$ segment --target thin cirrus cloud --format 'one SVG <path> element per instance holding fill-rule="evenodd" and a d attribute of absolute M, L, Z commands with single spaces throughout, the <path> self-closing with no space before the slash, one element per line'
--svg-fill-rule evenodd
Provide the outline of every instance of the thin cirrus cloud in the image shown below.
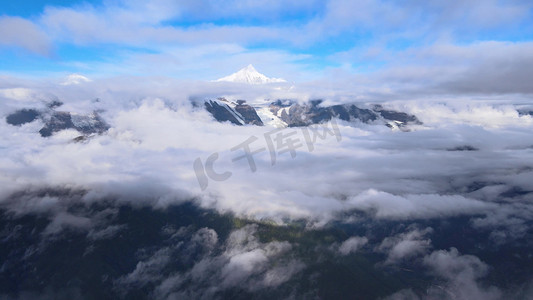
<path fill-rule="evenodd" d="M 9 47 L 15 47 L 20 49 L 24 49 L 35 54 L 46 56 L 50 55 L 53 47 L 52 41 L 43 30 L 30 21 L 18 17 L 0 16 L 0 46 Z"/>
<path fill-rule="evenodd" d="M 378 53 L 399 57 L 405 56 L 404 51 L 414 49 L 422 53 L 444 44 L 467 50 L 478 48 L 479 55 L 487 52 L 475 44 L 491 41 L 514 42 L 519 49 L 532 33 L 527 24 L 531 19 L 531 2 L 515 1 L 504 3 L 497 1 L 468 1 L 457 3 L 446 1 L 433 1 L 428 3 L 383 1 L 295 1 L 288 4 L 280 1 L 257 2 L 253 1 L 232 1 L 223 3 L 212 1 L 110 1 L 74 4 L 70 6 L 46 6 L 39 15 L 31 19 L 3 17 L 3 28 L 10 28 L 0 41 L 6 47 L 16 46 L 41 55 L 49 55 L 53 48 L 56 53 L 56 69 L 68 72 L 89 72 L 93 74 L 123 74 L 131 72 L 126 66 L 113 72 L 93 67 L 88 71 L 82 67 L 105 65 L 106 60 L 124 61 L 131 51 L 140 55 L 146 52 L 168 59 L 171 64 L 178 56 L 184 61 L 193 61 L 195 57 L 186 55 L 206 45 L 214 45 L 212 55 L 221 61 L 235 56 L 224 52 L 216 52 L 217 45 L 235 45 L 244 49 L 244 53 L 287 53 L 294 56 L 307 55 L 308 60 L 291 62 L 289 66 L 281 61 L 267 64 L 280 70 L 318 70 L 326 78 L 328 68 L 344 68 L 352 74 L 364 73 L 401 67 L 410 68 L 409 59 L 392 62 Z M 197 73 L 198 79 L 213 79 L 220 75 L 206 70 Z M 453 55 L 443 58 L 465 68 L 471 66 Z M 183 77 L 189 71 L 176 66 L 175 71 L 164 75 Z M 72 45 L 87 52 L 86 58 L 74 55 L 71 49 Z M 44 60 L 28 68 L 50 68 Z M 445 76 L 454 76 L 453 70 L 444 70 Z M 295 76 L 293 80 L 304 81 L 310 78 Z M 20 68 L 20 64 L 12 64 L 11 69 Z M 232 66 L 233 70 L 240 68 L 241 64 Z M 485 80 L 495 83 L 499 78 Z M 508 92 L 504 87 L 496 92 Z M 435 57 L 435 61 L 438 65 L 440 57 Z"/>

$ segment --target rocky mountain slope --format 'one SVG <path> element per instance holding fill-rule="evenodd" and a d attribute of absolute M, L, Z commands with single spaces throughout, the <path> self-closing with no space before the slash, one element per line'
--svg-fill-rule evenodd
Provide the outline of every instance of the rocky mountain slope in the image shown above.
<path fill-rule="evenodd" d="M 205 100 L 204 105 L 207 111 L 211 113 L 216 120 L 220 122 L 224 122 L 228 121 L 237 125 L 243 125 L 248 124 L 261 126 L 274 120 L 280 127 L 296 127 L 305 126 L 327 122 L 334 118 L 350 122 L 360 122 L 370 124 L 378 124 L 385 125 L 394 129 L 406 129 L 408 125 L 418 125 L 422 124 L 416 116 L 394 110 L 386 109 L 380 105 L 375 105 L 369 108 L 362 108 L 354 104 L 344 104 L 329 106 L 322 106 L 322 100 L 314 100 L 303 104 L 290 100 L 277 100 L 266 105 L 262 105 L 252 107 L 243 100 L 239 100 L 235 102 L 222 98 L 214 100 Z"/>
<path fill-rule="evenodd" d="M 106 132 L 110 127 L 96 111 L 89 114 L 81 114 L 65 111 L 57 111 L 56 108 L 60 107 L 62 103 L 55 101 L 47 105 L 47 108 L 43 110 L 33 109 L 35 108 L 18 110 L 6 116 L 6 122 L 11 125 L 16 126 L 20 126 L 24 124 L 40 120 L 44 123 L 44 127 L 39 130 L 40 135 L 43 137 L 48 137 L 59 131 L 67 129 L 74 129 L 84 136 L 87 136 L 93 134 L 100 134 Z"/>

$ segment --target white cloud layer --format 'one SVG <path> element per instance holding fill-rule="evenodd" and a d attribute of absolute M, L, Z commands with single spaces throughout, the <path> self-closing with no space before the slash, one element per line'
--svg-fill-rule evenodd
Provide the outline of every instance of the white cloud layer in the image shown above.
<path fill-rule="evenodd" d="M 133 204 L 139 201 L 162 207 L 194 198 L 202 206 L 258 219 L 267 218 L 280 222 L 289 219 L 307 218 L 322 223 L 333 218 L 339 213 L 362 212 L 379 219 L 429 219 L 463 215 L 490 216 L 496 214 L 502 218 L 531 207 L 525 199 L 513 203 L 501 201 L 508 190 L 531 191 L 531 136 L 532 116 L 518 114 L 511 101 L 501 105 L 483 101 L 472 101 L 468 105 L 457 101 L 423 102 L 395 101 L 383 105 L 416 114 L 425 123 L 409 132 L 394 132 L 384 126 L 360 124 L 338 123 L 342 138 L 340 142 L 331 137 L 317 141 L 314 153 L 300 147 L 294 159 L 287 153 L 279 155 L 276 164 L 272 167 L 268 151 L 255 155 L 257 172 L 252 172 L 245 161 L 231 162 L 240 153 L 229 151 L 252 136 L 260 138 L 252 148 L 266 147 L 262 136 L 273 128 L 249 126 L 240 127 L 215 122 L 205 110 L 191 107 L 186 94 L 218 94 L 223 88 L 215 83 L 193 84 L 176 82 L 155 84 L 147 81 L 134 86 L 127 82 L 106 80 L 89 82 L 73 86 L 27 84 L 24 90 L 2 89 L 2 117 L 19 108 L 44 106 L 43 102 L 59 98 L 66 104 L 59 109 L 83 113 L 104 108 L 102 115 L 111 127 L 108 133 L 81 143 L 71 142 L 79 134 L 71 129 L 45 139 L 37 134 L 43 123 L 38 121 L 18 127 L 0 121 L 0 132 L 7 138 L 0 141 L 2 201 L 6 202 L 12 192 L 49 186 L 78 188 L 90 191 L 84 197 L 85 201 L 96 201 L 110 195 Z M 210 180 L 208 190 L 201 192 L 192 163 L 199 157 L 204 163 L 212 153 L 220 153 L 214 167 L 217 172 L 231 171 L 231 178 L 220 182 Z M 286 92 L 259 87 L 243 89 L 230 97 L 258 100 L 293 95 L 291 90 Z M 11 203 L 13 210 L 24 210 L 30 207 L 48 207 L 44 200 L 27 199 L 28 203 Z M 299 129 L 286 129 L 300 135 Z M 492 223 L 479 221 L 479 226 Z M 459 151 L 466 148 L 476 151 Z"/>

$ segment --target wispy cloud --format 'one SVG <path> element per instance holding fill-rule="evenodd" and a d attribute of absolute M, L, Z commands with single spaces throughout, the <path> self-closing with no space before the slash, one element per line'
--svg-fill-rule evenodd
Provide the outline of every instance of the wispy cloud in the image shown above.
<path fill-rule="evenodd" d="M 11 30 L 3 36 L 2 45 L 21 47 L 42 55 L 55 54 L 58 69 L 81 73 L 79 66 L 91 65 L 94 73 L 109 74 L 109 61 L 123 61 L 122 67 L 114 69 L 111 74 L 124 74 L 148 70 L 151 64 L 174 65 L 174 72 L 162 72 L 166 75 L 184 77 L 187 73 L 199 79 L 212 79 L 206 68 L 198 67 L 193 74 L 187 66 L 175 62 L 202 62 L 202 59 L 192 53 L 208 48 L 219 49 L 229 45 L 241 48 L 241 53 L 284 53 L 290 56 L 307 56 L 304 61 L 294 60 L 287 64 L 283 57 L 272 57 L 263 65 L 290 73 L 296 70 L 314 71 L 327 79 L 327 68 L 353 66 L 347 70 L 352 75 L 360 73 L 367 75 L 377 70 L 392 70 L 420 78 L 454 76 L 453 72 L 459 72 L 470 79 L 476 75 L 467 71 L 476 72 L 482 66 L 454 56 L 454 51 L 487 53 L 495 47 L 509 52 L 522 47 L 527 52 L 527 42 L 532 33 L 526 24 L 531 21 L 531 3 L 524 1 L 503 2 L 495 1 L 468 1 L 460 3 L 437 1 L 422 4 L 410 2 L 400 4 L 388 1 L 374 0 L 356 2 L 333 0 L 328 2 L 312 1 L 294 1 L 289 4 L 276 1 L 261 3 L 247 1 L 221 4 L 211 1 L 106 1 L 100 4 L 83 3 L 69 7 L 48 6 L 35 18 L 4 17 L 4 28 L 16 26 L 18 30 Z M 455 83 L 451 88 L 463 91 L 470 89 L 488 92 L 481 85 L 499 82 L 500 78 L 480 78 L 478 82 L 462 87 Z M 231 65 L 232 72 L 244 64 L 230 60 L 236 56 L 225 51 L 212 51 L 213 59 Z M 106 56 L 74 57 L 68 47 L 74 46 L 93 54 L 107 52 Z M 241 54 L 238 58 L 257 65 L 266 57 Z M 499 93 L 506 93 L 512 88 L 527 89 L 520 81 L 511 86 L 495 90 Z M 486 59 L 487 65 L 493 66 L 507 62 L 496 57 Z M 425 61 L 433 72 L 423 74 L 419 64 Z M 453 53 L 433 53 L 434 57 L 428 57 L 428 52 L 446 48 Z M 505 74 L 524 74 L 509 67 Z M 141 58 L 130 68 L 130 56 Z M 301 81 L 311 78 L 294 75 L 294 80 Z M 447 65 L 445 61 L 453 58 L 453 64 Z M 21 30 L 28 31 L 23 35 L 15 34 Z M 144 57 L 151 61 L 142 62 Z M 209 67 L 219 67 L 214 63 Z"/>
<path fill-rule="evenodd" d="M 52 39 L 40 28 L 31 21 L 18 17 L 0 16 L 0 46 L 13 46 L 39 55 L 48 56 L 51 54 L 53 47 Z"/>

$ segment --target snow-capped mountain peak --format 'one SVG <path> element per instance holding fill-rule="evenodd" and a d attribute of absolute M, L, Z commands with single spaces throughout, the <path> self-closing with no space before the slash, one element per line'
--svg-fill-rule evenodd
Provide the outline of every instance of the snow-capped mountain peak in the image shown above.
<path fill-rule="evenodd" d="M 82 75 L 78 74 L 70 74 L 70 75 L 66 77 L 65 81 L 60 84 L 65 85 L 76 85 L 87 82 L 91 82 L 92 80 Z"/>
<path fill-rule="evenodd" d="M 252 64 L 250 64 L 235 73 L 219 79 L 216 81 L 234 82 L 252 84 L 260 84 L 282 82 L 287 82 L 283 79 L 279 78 L 270 78 L 260 73 L 254 68 Z"/>

